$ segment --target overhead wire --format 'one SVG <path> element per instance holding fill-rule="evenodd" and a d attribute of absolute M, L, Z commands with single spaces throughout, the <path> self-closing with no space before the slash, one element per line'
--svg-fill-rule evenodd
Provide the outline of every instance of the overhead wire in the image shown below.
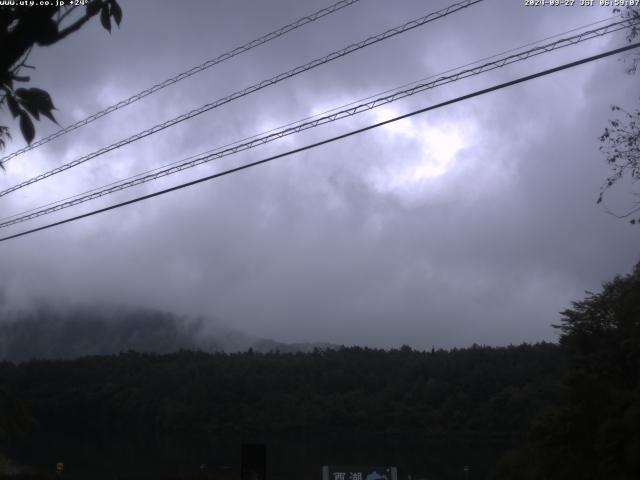
<path fill-rule="evenodd" d="M 369 46 L 406 32 L 469 7 L 485 0 L 465 0 L 442 9 L 365 39 L 312 61 L 275 76 L 195 109 L 122 140 L 27 180 L 1 191 L 0 197 L 84 163 L 92 159 L 153 134 L 237 99 L 332 61 Z"/>
<path fill-rule="evenodd" d="M 215 57 L 152 86 L 138 93 L 116 103 L 92 115 L 61 129 L 10 154 L 0 158 L 0 165 L 24 153 L 34 149 L 79 128 L 122 108 L 138 101 L 169 86 L 203 71 L 250 50 L 282 36 L 305 25 L 352 5 L 361 0 L 342 0 L 295 21 L 232 50 Z"/>
<path fill-rule="evenodd" d="M 512 48 L 438 73 L 374 94 L 341 105 L 268 130 L 251 135 L 235 141 L 224 144 L 200 153 L 165 164 L 95 188 L 17 213 L 0 218 L 0 222 L 17 216 L 22 215 L 69 200 L 127 181 L 197 157 L 233 145 L 291 126 L 304 121 L 309 120 L 376 97 L 411 86 L 442 75 L 509 53 L 576 31 L 617 18 L 623 17 L 619 14 L 570 29 L 547 37 Z"/>
<path fill-rule="evenodd" d="M 67 198 L 16 214 L 1 218 L 0 221 L 28 213 L 52 205 L 56 205 L 55 207 L 37 212 L 20 218 L 10 222 L 0 223 L 0 228 L 24 221 L 87 201 L 168 175 L 211 161 L 247 148 L 251 148 L 299 131 L 310 128 L 374 108 L 420 92 L 426 89 L 431 88 L 475 75 L 519 61 L 527 59 L 539 54 L 548 52 L 633 26 L 633 22 L 623 21 L 593 30 L 546 45 L 483 65 L 473 69 L 463 71 L 449 77 L 441 77 L 435 82 L 420 86 L 416 89 L 410 89 L 385 98 L 379 98 L 374 102 L 358 106 L 354 109 L 349 109 L 327 117 L 284 131 L 221 152 L 217 152 L 214 157 L 206 155 L 216 150 L 209 150 L 133 176 L 123 180 L 113 182 Z M 143 178 L 139 178 L 146 174 L 157 171 L 180 162 L 188 162 L 183 165 L 165 170 Z M 303 119 L 265 133 L 283 130 L 287 126 L 302 122 L 307 119 Z M 243 140 L 220 147 L 238 144 Z M 260 134 L 246 138 L 248 139 L 257 138 Z M 126 181 L 135 178 L 139 179 L 131 182 Z M 76 199 L 71 202 L 62 203 L 72 199 Z M 354 105 L 354 101 L 346 105 Z M 195 162 L 188 161 L 196 158 Z M 555 35 L 550 38 L 559 36 Z"/>
<path fill-rule="evenodd" d="M 269 134 L 259 137 L 250 137 L 246 143 L 235 142 L 228 147 L 191 156 L 170 164 L 167 168 L 153 169 L 147 175 L 142 174 L 106 185 L 41 207 L 0 219 L 0 228 L 4 228 L 67 208 L 173 174 L 242 151 L 247 150 L 296 133 L 370 110 L 439 86 L 477 75 L 562 48 L 613 33 L 640 23 L 629 20 L 623 20 L 550 43 L 495 60 L 470 69 L 462 70 L 453 75 L 439 77 L 433 81 L 416 85 L 412 83 L 412 88 L 397 91 L 391 95 L 378 97 L 373 100 L 309 121 L 294 122 L 297 126 L 272 130 Z"/>
<path fill-rule="evenodd" d="M 288 156 L 321 146 L 404 119 L 439 108 L 463 101 L 505 88 L 600 59 L 640 47 L 639 42 L 568 63 L 483 89 L 446 101 L 420 109 L 383 121 L 314 143 L 256 161 L 165 189 L 116 204 L 42 226 L 0 238 L 0 242 L 6 241 L 75 221 L 149 199 L 211 180 L 276 160 Z"/>
<path fill-rule="evenodd" d="M 609 21 L 615 18 L 622 18 L 621 14 L 596 21 L 556 34 L 503 51 L 490 56 L 479 59 L 457 67 L 452 68 L 435 75 L 431 75 L 427 77 L 404 84 L 400 86 L 359 99 L 319 113 L 294 122 L 289 123 L 273 129 L 274 130 L 288 126 L 303 120 L 311 119 L 338 109 L 364 101 L 374 97 L 380 95 L 418 83 L 428 79 L 433 78 L 437 75 L 441 75 L 502 55 L 528 47 L 547 40 L 595 25 Z M 222 148 L 241 141 L 270 132 L 271 130 L 266 132 L 262 132 L 232 143 L 219 146 L 218 148 Z M 150 173 L 153 169 L 148 171 L 142 172 L 140 174 Z M 155 168 L 158 169 L 168 165 Z M 0 220 L 5 220 L 6 216 Z M 17 154 L 22 152 L 13 152 Z M 179 160 L 174 163 L 176 163 L 183 160 Z M 6 158 L 5 156 L 0 162 Z M 66 200 L 73 197 L 63 199 Z"/>

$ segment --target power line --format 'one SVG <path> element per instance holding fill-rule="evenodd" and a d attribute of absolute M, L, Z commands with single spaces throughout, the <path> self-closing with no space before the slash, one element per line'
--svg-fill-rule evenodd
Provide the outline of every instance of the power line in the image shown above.
<path fill-rule="evenodd" d="M 220 151 L 213 150 L 174 162 L 165 167 L 181 162 L 185 163 L 169 168 L 161 167 L 86 192 L 17 214 L 2 218 L 0 221 L 19 216 L 19 218 L 0 223 L 0 228 L 6 227 L 66 208 L 135 186 L 200 165 L 219 158 L 267 143 L 276 139 L 343 118 L 357 114 L 438 86 L 492 70 L 548 52 L 630 27 L 634 24 L 625 20 L 567 38 L 482 65 L 473 69 L 465 70 L 451 76 L 438 78 L 436 81 L 425 84 L 381 98 L 313 121 L 300 124 L 293 128 L 273 129 L 279 132 Z M 243 140 L 229 144 L 230 145 L 238 144 Z M 156 173 L 143 176 L 151 171 Z"/>
<path fill-rule="evenodd" d="M 158 91 L 243 53 L 286 34 L 307 24 L 338 11 L 355 3 L 360 0 L 341 0 L 336 3 L 304 17 L 243 45 L 178 74 L 132 96 L 108 107 L 86 118 L 64 128 L 0 159 L 1 164 L 21 154 L 36 148 L 72 131 L 133 103 Z"/>
<path fill-rule="evenodd" d="M 20 212 L 0 218 L 0 222 L 12 218 L 19 216 L 47 207 L 91 193 L 95 192 L 103 188 L 110 187 L 125 181 L 140 177 L 162 169 L 215 151 L 219 149 L 238 144 L 251 139 L 277 131 L 304 121 L 312 119 L 379 96 L 402 89 L 451 72 L 509 53 L 517 51 L 566 34 L 622 17 L 620 14 L 586 24 L 531 42 L 461 65 L 399 86 L 358 99 L 353 101 L 289 123 L 221 145 L 203 152 L 159 166 L 89 190 Z"/>
<path fill-rule="evenodd" d="M 166 176 L 233 154 L 256 147 L 299 132 L 358 114 L 437 87 L 499 68 L 565 47 L 573 45 L 627 28 L 639 23 L 628 20 L 624 20 L 591 30 L 522 52 L 498 59 L 473 68 L 460 71 L 454 75 L 442 76 L 431 82 L 415 85 L 411 88 L 399 91 L 387 96 L 379 97 L 371 101 L 309 121 L 304 121 L 293 127 L 277 129 L 272 133 L 242 143 L 236 142 L 229 147 L 221 150 L 195 155 L 177 162 L 167 168 L 153 169 L 154 173 L 142 174 L 106 185 L 75 196 L 21 213 L 0 219 L 0 228 L 4 228 L 89 201 Z"/>
<path fill-rule="evenodd" d="M 386 90 L 330 109 L 278 127 L 226 144 L 216 147 L 223 148 L 283 128 L 290 126 L 302 121 L 311 119 L 372 98 L 413 85 L 444 74 L 448 73 L 509 53 L 517 51 L 522 49 L 542 42 L 554 38 L 598 24 L 622 17 L 620 14 L 586 24 L 531 42 L 491 55 L 445 71 Z M 40 207 L 36 207 L 20 213 L 14 214 L 1 218 L 0 221 L 47 206 L 77 197 L 84 194 L 82 193 L 68 197 L 61 200 L 52 202 Z M 188 158 L 175 161 L 140 173 L 126 178 L 124 180 L 131 179 L 155 171 L 182 161 L 188 160 Z M 110 186 L 120 182 L 121 180 L 102 186 L 105 187 Z M 98 187 L 83 193 L 89 193 L 102 187 Z M 214 152 L 213 148 L 200 154 Z M 190 158 L 197 156 L 193 154 Z"/>
<path fill-rule="evenodd" d="M 465 95 L 380 122 L 311 144 L 247 164 L 156 192 L 63 220 L 5 237 L 0 238 L 0 242 L 16 238 L 108 211 L 162 195 L 256 166 L 297 153 L 301 152 L 343 139 L 394 122 L 436 109 L 466 100 L 550 74 L 633 49 L 640 47 L 639 42 L 556 67 L 522 77 Z"/>
<path fill-rule="evenodd" d="M 237 99 L 334 60 L 366 47 L 408 31 L 461 10 L 484 0 L 465 0 L 438 11 L 408 22 L 398 27 L 393 28 L 386 31 L 307 63 L 241 90 L 162 123 L 68 163 L 13 186 L 0 192 L 1 197 L 19 189 L 84 163 L 89 160 L 148 136 Z"/>

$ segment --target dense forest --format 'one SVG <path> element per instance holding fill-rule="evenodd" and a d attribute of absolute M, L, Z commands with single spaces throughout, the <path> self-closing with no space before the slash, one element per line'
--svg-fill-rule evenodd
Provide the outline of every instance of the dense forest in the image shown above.
<path fill-rule="evenodd" d="M 590 293 L 563 313 L 559 325 L 560 343 L 496 347 L 473 346 L 465 349 L 417 351 L 407 347 L 388 351 L 355 347 L 312 351 L 308 353 L 256 352 L 252 350 L 241 353 L 182 351 L 166 354 L 130 352 L 65 360 L 36 360 L 19 363 L 0 363 L 0 448 L 8 455 L 29 464 L 29 447 L 51 432 L 61 437 L 139 438 L 156 439 L 168 434 L 246 439 L 275 443 L 275 438 L 303 438 L 308 442 L 332 435 L 344 438 L 379 439 L 407 439 L 403 457 L 390 455 L 388 461 L 405 461 L 404 472 L 422 471 L 428 478 L 463 478 L 454 449 L 483 452 L 473 459 L 473 478 L 514 479 L 550 478 L 609 479 L 640 478 L 640 264 L 630 275 L 606 283 L 601 293 Z M 331 463 L 339 454 L 324 453 L 317 461 Z M 430 456 L 432 463 L 404 459 Z M 342 448 L 346 453 L 356 442 L 349 440 Z M 434 463 L 436 456 L 452 467 Z M 367 461 L 366 455 L 353 453 L 354 457 Z M 308 470 L 318 474 L 319 463 Z M 428 454 L 418 445 L 429 445 Z M 273 470 L 279 470 L 278 462 L 272 462 Z"/>
<path fill-rule="evenodd" d="M 407 348 L 389 351 L 353 348 L 304 354 L 255 353 L 213 354 L 186 351 L 164 355 L 131 352 L 112 356 L 85 357 L 74 361 L 36 361 L 15 365 L 6 362 L 0 365 L 6 405 L 22 405 L 21 415 L 9 417 L 14 421 L 22 417 L 22 429 L 30 425 L 48 429 L 75 431 L 127 431 L 131 429 L 158 432 L 169 430 L 203 431 L 233 429 L 279 430 L 298 429 L 351 428 L 380 431 L 413 430 L 434 432 L 483 429 L 506 433 L 514 432 L 552 396 L 566 362 L 559 348 L 551 344 L 503 348 L 474 348 L 453 351 L 417 352 Z"/>
<path fill-rule="evenodd" d="M 167 432 L 224 434 L 228 432 L 262 436 L 303 432 L 324 435 L 330 433 L 398 434 L 433 438 L 460 435 L 496 443 L 496 455 L 510 444 L 522 441 L 532 418 L 558 396 L 561 373 L 566 369 L 566 360 L 559 346 L 549 344 L 502 348 L 475 347 L 450 351 L 416 352 L 407 347 L 389 351 L 356 348 L 293 354 L 247 352 L 235 354 L 192 352 L 186 351 L 162 355 L 131 352 L 110 356 L 86 357 L 71 361 L 33 361 L 20 364 L 2 363 L 0 369 L 6 414 L 5 438 L 23 438 L 26 443 L 43 431 L 82 435 L 139 435 L 155 437 Z"/>

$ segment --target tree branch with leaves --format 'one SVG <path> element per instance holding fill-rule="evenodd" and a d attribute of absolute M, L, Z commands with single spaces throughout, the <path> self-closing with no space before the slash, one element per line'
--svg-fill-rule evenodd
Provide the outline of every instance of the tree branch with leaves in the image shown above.
<path fill-rule="evenodd" d="M 35 137 L 35 127 L 32 119 L 40 120 L 40 114 L 57 123 L 52 111 L 56 108 L 50 96 L 45 90 L 38 88 L 18 88 L 16 84 L 29 82 L 31 77 L 19 74 L 23 68 L 34 68 L 26 63 L 33 46 L 47 46 L 52 45 L 77 31 L 95 16 L 100 15 L 100 22 L 107 31 L 111 32 L 112 20 L 119 26 L 122 20 L 122 11 L 116 0 L 90 0 L 86 5 L 82 14 L 78 15 L 80 7 L 69 5 L 60 7 L 50 6 L 4 6 L 0 7 L 0 76 L 0 109 L 6 105 L 13 119 L 18 121 L 22 135 L 27 143 L 31 143 Z M 5 149 L 7 140 L 12 139 L 9 126 L 0 124 L 0 149 Z M 0 168 L 4 168 L 1 162 Z"/>
<path fill-rule="evenodd" d="M 618 118 L 610 120 L 608 125 L 599 139 L 601 143 L 600 149 L 606 156 L 607 162 L 612 170 L 601 189 L 597 200 L 598 204 L 602 203 L 605 195 L 616 183 L 626 177 L 630 177 L 632 183 L 636 184 L 640 178 L 640 109 L 630 112 L 614 104 L 611 108 L 613 112 L 618 112 Z M 630 224 L 640 224 L 640 216 L 634 218 L 635 214 L 640 214 L 640 191 L 633 194 L 639 198 L 625 213 L 620 214 L 611 212 L 607 208 L 607 212 L 619 218 L 626 218 L 631 217 Z M 627 19 L 635 22 L 640 22 L 640 9 L 628 7 L 621 15 Z M 640 60 L 640 54 L 635 53 L 631 58 L 631 65 L 626 72 L 631 75 L 636 74 Z M 630 29 L 626 40 L 631 44 L 640 34 L 640 26 L 636 23 Z M 621 9 L 614 9 L 614 13 L 620 13 Z"/>

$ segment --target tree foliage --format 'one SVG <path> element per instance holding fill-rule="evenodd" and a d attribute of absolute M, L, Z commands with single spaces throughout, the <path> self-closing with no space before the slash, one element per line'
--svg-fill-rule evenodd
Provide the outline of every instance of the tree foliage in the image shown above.
<path fill-rule="evenodd" d="M 34 420 L 27 430 L 26 443 L 49 431 L 65 437 L 84 435 L 115 438 L 119 436 L 153 438 L 163 434 L 200 435 L 225 437 L 239 432 L 261 434 L 302 434 L 309 437 L 337 434 L 368 438 L 375 435 L 402 435 L 406 438 L 428 438 L 435 445 L 474 439 L 480 445 L 486 445 L 486 455 L 473 466 L 476 478 L 483 478 L 512 443 L 522 441 L 531 420 L 537 412 L 553 399 L 565 361 L 557 344 L 540 344 L 495 348 L 476 346 L 466 349 L 419 352 L 406 347 L 389 351 L 354 347 L 294 354 L 249 352 L 233 354 L 182 351 L 164 355 L 130 352 L 117 355 L 86 357 L 74 360 L 29 361 L 20 364 L 0 363 L 0 384 L 11 390 Z M 12 416 L 11 410 L 2 410 L 0 416 Z M 412 451 L 414 455 L 422 455 L 424 450 Z"/>
<path fill-rule="evenodd" d="M 46 91 L 39 88 L 24 88 L 17 85 L 30 82 L 30 77 L 22 74 L 23 69 L 34 68 L 26 63 L 33 46 L 48 46 L 56 43 L 77 31 L 93 17 L 99 15 L 102 26 L 110 33 L 112 18 L 119 27 L 122 17 L 122 10 L 116 0 L 90 0 L 83 9 L 75 5 L 59 6 L 47 5 L 21 6 L 17 5 L 0 7 L 0 91 L 0 107 L 7 107 L 14 120 L 18 122 L 21 133 L 27 143 L 31 143 L 36 135 L 33 120 L 40 120 L 40 114 L 52 121 L 57 122 L 52 112 L 55 108 L 52 99 Z M 7 139 L 11 139 L 9 127 L 0 125 L 0 149 L 5 148 Z"/>
<path fill-rule="evenodd" d="M 225 437 L 228 432 L 301 432 L 310 437 L 328 433 L 371 437 L 379 434 L 429 438 L 433 445 L 446 445 L 449 440 L 475 438 L 479 445 L 488 446 L 474 467 L 474 478 L 490 478 L 494 480 L 575 479 L 587 480 L 640 478 L 640 262 L 631 273 L 606 282 L 599 293 L 590 293 L 562 312 L 559 324 L 560 344 L 523 345 L 499 348 L 481 347 L 421 352 L 405 347 L 389 351 L 355 347 L 293 354 L 249 352 L 231 354 L 182 351 L 163 355 L 137 352 L 85 357 L 73 360 L 35 360 L 18 363 L 0 362 L 0 433 L 21 434 L 26 444 L 48 431 L 73 437 L 80 434 L 153 438 L 165 432 Z M 439 478 L 459 478 L 453 474 Z M 423 455 L 417 449 L 411 455 Z"/>
<path fill-rule="evenodd" d="M 601 293 L 587 292 L 587 298 L 573 303 L 571 308 L 562 312 L 561 324 L 555 326 L 561 331 L 560 344 L 572 362 L 562 381 L 563 394 L 560 401 L 552 404 L 533 422 L 529 443 L 519 449 L 520 460 L 516 469 L 507 471 L 512 479 L 546 478 L 553 479 L 579 478 L 583 480 L 615 479 L 622 480 L 640 478 L 640 262 L 628 276 L 619 276 L 604 284 Z M 523 469 L 525 462 L 534 468 Z"/>
<path fill-rule="evenodd" d="M 606 154 L 607 161 L 613 172 L 608 178 L 598 197 L 598 203 L 602 202 L 604 193 L 619 180 L 628 175 L 634 183 L 640 180 L 640 109 L 630 112 L 618 106 L 613 105 L 611 111 L 620 112 L 621 117 L 610 121 L 599 140 L 604 144 L 599 149 Z M 640 198 L 628 211 L 618 217 L 628 217 L 640 212 Z M 640 218 L 631 218 L 630 223 L 635 224 Z M 640 196 L 640 191 L 635 194 Z"/>
<path fill-rule="evenodd" d="M 582 478 L 640 478 L 640 262 L 630 274 L 624 277 L 619 276 L 604 284 L 601 293 L 589 293 L 584 300 L 574 303 L 572 309 L 564 311 L 561 326 L 561 342 L 572 354 L 574 361 L 567 381 L 571 394 L 569 408 L 565 412 L 565 420 L 572 426 L 575 438 L 582 437 L 573 446 L 574 453 L 579 457 L 582 465 L 590 471 L 589 475 Z"/>
<path fill-rule="evenodd" d="M 597 199 L 597 203 L 601 203 L 606 192 L 617 182 L 628 176 L 634 184 L 640 179 L 640 109 L 630 112 L 614 104 L 611 108 L 613 112 L 618 112 L 620 116 L 609 121 L 609 125 L 600 137 L 601 145 L 600 149 L 605 155 L 612 172 L 606 180 Z M 632 217 L 630 223 L 635 224 L 640 222 L 640 217 L 634 218 L 633 216 L 640 212 L 640 198 L 624 213 L 614 215 L 620 218 Z M 640 21 L 640 9 L 633 7 L 627 7 L 622 16 L 636 22 Z M 626 70 L 630 75 L 636 74 L 640 61 L 640 55 L 636 54 L 631 57 L 631 66 Z M 637 24 L 628 30 L 627 39 L 629 43 L 636 41 L 640 34 L 640 28 Z M 640 191 L 634 193 L 634 195 L 640 197 Z M 613 12 L 621 12 L 618 8 Z"/>

